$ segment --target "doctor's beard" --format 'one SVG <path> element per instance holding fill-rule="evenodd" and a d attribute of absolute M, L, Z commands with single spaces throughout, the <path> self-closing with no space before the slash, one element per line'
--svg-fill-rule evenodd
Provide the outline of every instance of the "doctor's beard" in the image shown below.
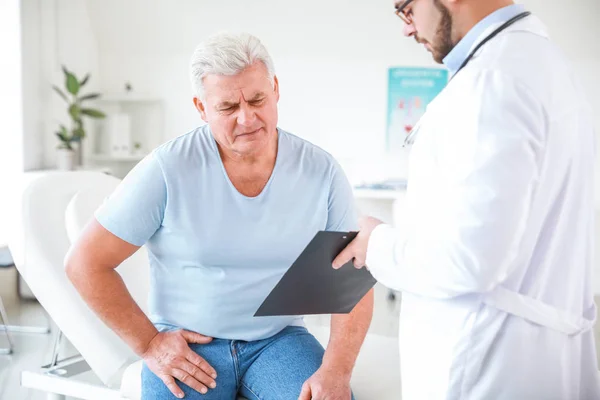
<path fill-rule="evenodd" d="M 434 4 L 441 14 L 441 19 L 432 42 L 430 45 L 432 54 L 434 61 L 440 64 L 443 63 L 444 58 L 452 51 L 456 44 L 452 39 L 453 18 L 448 9 L 442 4 L 440 0 L 433 0 Z"/>

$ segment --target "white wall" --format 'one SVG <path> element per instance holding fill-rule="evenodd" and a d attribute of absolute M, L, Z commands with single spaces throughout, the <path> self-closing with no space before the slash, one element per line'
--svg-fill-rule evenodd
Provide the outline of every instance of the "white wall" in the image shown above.
<path fill-rule="evenodd" d="M 6 218 L 3 213 L 7 210 L 6 206 L 11 188 L 15 187 L 16 177 L 23 169 L 22 124 L 22 96 L 21 77 L 22 73 L 21 58 L 21 42 L 20 5 L 18 0 L 2 0 L 0 4 L 0 61 L 0 110 L 0 119 L 2 126 L 0 133 L 0 247 L 6 245 L 6 232 L 4 232 L 3 222 Z"/>
<path fill-rule="evenodd" d="M 39 0 L 27 0 L 21 1 L 22 13 L 21 17 L 22 29 L 21 41 L 22 45 L 23 96 L 25 100 L 24 108 L 26 112 L 26 117 L 23 121 L 24 134 L 23 138 L 24 158 L 24 169 L 29 170 L 39 169 L 43 165 L 44 157 L 44 138 L 41 134 L 44 124 L 44 118 L 45 114 L 43 105 L 45 101 L 40 85 L 43 77 L 42 62 L 44 54 L 42 54 L 40 24 L 47 22 L 41 18 Z"/>

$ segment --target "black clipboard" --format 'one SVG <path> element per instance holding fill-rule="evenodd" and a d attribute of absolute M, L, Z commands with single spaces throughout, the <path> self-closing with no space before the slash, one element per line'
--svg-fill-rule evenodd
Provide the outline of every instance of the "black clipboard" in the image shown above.
<path fill-rule="evenodd" d="M 335 258 L 356 236 L 358 232 L 341 232 L 319 231 L 288 270 L 259 307 L 254 316 L 280 316 L 326 314 L 346 314 L 351 312 L 356 305 L 368 292 L 377 282 L 366 268 L 356 269 L 351 261 L 338 270 L 332 269 L 332 263 Z"/>

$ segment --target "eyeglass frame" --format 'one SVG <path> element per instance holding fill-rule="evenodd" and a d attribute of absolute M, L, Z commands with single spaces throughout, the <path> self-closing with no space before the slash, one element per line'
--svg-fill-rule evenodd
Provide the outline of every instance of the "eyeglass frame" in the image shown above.
<path fill-rule="evenodd" d="M 396 9 L 395 13 L 405 24 L 410 25 L 412 24 L 412 17 L 411 17 L 404 13 L 405 8 L 415 0 L 406 0 L 404 3 L 399 6 L 396 7 Z"/>

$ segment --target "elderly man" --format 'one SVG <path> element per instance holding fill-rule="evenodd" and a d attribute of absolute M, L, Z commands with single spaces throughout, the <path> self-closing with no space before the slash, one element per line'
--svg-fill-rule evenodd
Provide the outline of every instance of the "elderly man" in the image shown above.
<path fill-rule="evenodd" d="M 253 317 L 253 313 L 318 230 L 347 231 L 357 228 L 351 188 L 341 168 L 329 154 L 306 141 L 277 128 L 279 87 L 271 58 L 259 40 L 251 35 L 219 34 L 202 43 L 192 56 L 191 69 L 195 106 L 206 124 L 157 148 L 129 173 L 117 190 L 98 211 L 68 255 L 66 263 L 68 276 L 90 307 L 145 361 L 142 379 L 144 399 L 188 398 L 193 399 L 234 399 L 238 393 L 250 399 L 351 399 L 350 379 L 353 366 L 372 317 L 373 298 L 370 292 L 349 315 L 332 315 L 330 340 L 326 351 L 304 327 L 302 317 Z M 133 301 L 115 268 L 144 244 L 148 248 L 151 271 L 150 311 L 148 318 Z"/>

